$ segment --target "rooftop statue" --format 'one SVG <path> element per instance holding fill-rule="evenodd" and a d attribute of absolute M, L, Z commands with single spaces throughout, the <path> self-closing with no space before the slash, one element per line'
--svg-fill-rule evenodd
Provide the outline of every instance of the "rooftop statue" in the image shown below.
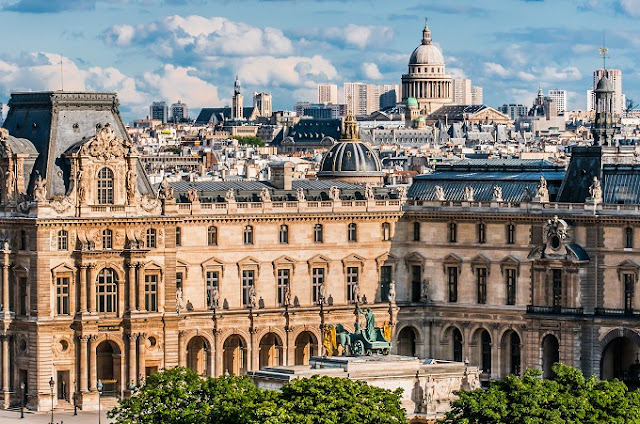
<path fill-rule="evenodd" d="M 382 328 L 375 326 L 375 316 L 369 307 L 365 313 L 359 306 L 356 306 L 358 312 L 364 315 L 366 320 L 365 328 L 361 329 L 356 325 L 356 330 L 352 333 L 348 332 L 341 324 L 335 326 L 331 325 L 325 325 L 323 332 L 323 345 L 325 349 L 325 356 L 336 356 L 341 352 L 341 356 L 356 356 L 376 354 L 388 355 L 392 349 L 391 336 L 391 326 L 386 322 Z"/>

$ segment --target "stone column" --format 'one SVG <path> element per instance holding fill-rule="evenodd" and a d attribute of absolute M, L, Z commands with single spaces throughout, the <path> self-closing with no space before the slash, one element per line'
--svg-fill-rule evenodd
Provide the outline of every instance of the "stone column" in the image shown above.
<path fill-rule="evenodd" d="M 80 371 L 79 388 L 80 392 L 88 392 L 88 346 L 89 336 L 79 336 L 80 346 Z"/>
<path fill-rule="evenodd" d="M 89 277 L 87 283 L 88 287 L 89 299 L 88 303 L 89 305 L 89 312 L 96 313 L 96 272 L 95 274 L 96 265 L 91 263 L 88 267 L 89 273 Z"/>
<path fill-rule="evenodd" d="M 179 331 L 178 334 L 178 366 L 182 367 L 186 367 L 185 353 L 184 338 L 185 332 L 183 331 Z"/>
<path fill-rule="evenodd" d="M 161 313 L 165 311 L 165 294 L 166 296 L 165 289 L 165 279 L 166 275 L 163 271 L 158 277 L 158 289 L 157 287 L 158 293 L 158 312 L 162 312 Z"/>
<path fill-rule="evenodd" d="M 117 284 L 117 313 L 118 317 L 122 317 L 124 313 L 125 305 L 125 283 L 124 279 L 118 279 Z"/>
<path fill-rule="evenodd" d="M 136 352 L 137 334 L 129 334 L 128 337 L 129 342 L 128 361 L 128 378 L 127 387 L 132 382 L 137 382 L 136 369 Z"/>
<path fill-rule="evenodd" d="M 4 260 L 2 266 L 2 300 L 3 310 L 6 315 L 10 310 L 9 285 L 9 264 L 8 253 L 5 252 L 3 256 L 4 256 Z"/>
<path fill-rule="evenodd" d="M 96 336 L 91 336 L 90 351 L 90 358 L 89 383 L 90 391 L 94 392 L 98 389 L 96 388 L 97 382 L 97 345 Z"/>
<path fill-rule="evenodd" d="M 224 353 L 221 339 L 220 334 L 221 330 L 214 330 L 214 339 L 216 359 L 214 366 L 215 366 L 215 371 L 214 376 L 217 377 L 222 375 L 223 371 Z"/>
<path fill-rule="evenodd" d="M 127 264 L 128 266 L 128 307 L 129 311 L 136 310 L 136 264 L 130 260 Z"/>
<path fill-rule="evenodd" d="M 259 347 L 256 338 L 257 329 L 254 328 L 250 330 L 250 362 L 248 362 L 248 367 L 247 371 L 252 370 L 259 370 Z"/>
<path fill-rule="evenodd" d="M 138 300 L 138 310 L 142 311 L 146 310 L 145 303 L 145 290 L 144 283 L 145 285 L 144 276 L 144 267 L 142 263 L 137 263 L 137 278 Z"/>
<path fill-rule="evenodd" d="M 79 286 L 80 308 L 80 312 L 87 312 L 87 265 L 80 265 L 79 272 Z"/>
<path fill-rule="evenodd" d="M 5 335 L 0 336 L 2 347 L 2 392 L 9 392 L 9 336 L 5 334 Z"/>
<path fill-rule="evenodd" d="M 139 375 L 138 384 L 145 377 L 146 367 L 145 361 L 146 347 L 146 333 L 140 333 L 138 340 L 138 365 Z"/>

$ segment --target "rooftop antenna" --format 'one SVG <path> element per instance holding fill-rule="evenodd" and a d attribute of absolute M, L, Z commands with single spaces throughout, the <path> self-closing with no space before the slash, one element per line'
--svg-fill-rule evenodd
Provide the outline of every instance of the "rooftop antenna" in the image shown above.
<path fill-rule="evenodd" d="M 60 55 L 60 68 L 61 86 L 61 91 L 64 91 L 63 72 L 63 57 L 61 53 Z"/>
<path fill-rule="evenodd" d="M 600 49 L 599 47 L 599 53 L 602 57 L 603 61 L 603 70 L 607 71 L 606 70 L 606 60 L 608 57 L 608 50 L 605 46 L 605 35 L 603 32 L 603 45 Z"/>

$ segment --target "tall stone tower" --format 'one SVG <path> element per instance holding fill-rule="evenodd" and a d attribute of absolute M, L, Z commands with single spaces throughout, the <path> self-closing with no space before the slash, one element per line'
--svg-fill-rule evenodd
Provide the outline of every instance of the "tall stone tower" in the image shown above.
<path fill-rule="evenodd" d="M 243 97 L 241 93 L 241 86 L 237 75 L 234 85 L 234 94 L 232 100 L 232 110 L 231 119 L 243 119 Z"/>
<path fill-rule="evenodd" d="M 596 112 L 594 124 L 592 128 L 592 132 L 594 139 L 594 145 L 611 146 L 613 141 L 614 130 L 613 125 L 613 103 L 614 87 L 606 76 L 601 78 L 596 87 L 595 94 L 595 108 Z"/>

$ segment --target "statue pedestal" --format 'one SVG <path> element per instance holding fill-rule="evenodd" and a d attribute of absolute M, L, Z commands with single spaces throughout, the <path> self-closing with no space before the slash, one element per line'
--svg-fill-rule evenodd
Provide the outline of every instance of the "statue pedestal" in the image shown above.
<path fill-rule="evenodd" d="M 404 389 L 401 401 L 409 418 L 420 417 L 431 419 L 442 418 L 450 408 L 450 403 L 455 397 L 453 391 L 460 390 L 465 385 L 472 389 L 479 387 L 479 371 L 477 367 L 466 367 L 463 363 L 430 359 L 424 360 L 414 357 L 395 355 L 373 355 L 367 356 L 313 356 L 308 365 L 269 367 L 247 373 L 258 387 L 277 390 L 293 379 L 309 377 L 316 375 L 348 378 L 359 381 L 364 381 L 374 386 L 392 390 L 399 388 Z"/>

